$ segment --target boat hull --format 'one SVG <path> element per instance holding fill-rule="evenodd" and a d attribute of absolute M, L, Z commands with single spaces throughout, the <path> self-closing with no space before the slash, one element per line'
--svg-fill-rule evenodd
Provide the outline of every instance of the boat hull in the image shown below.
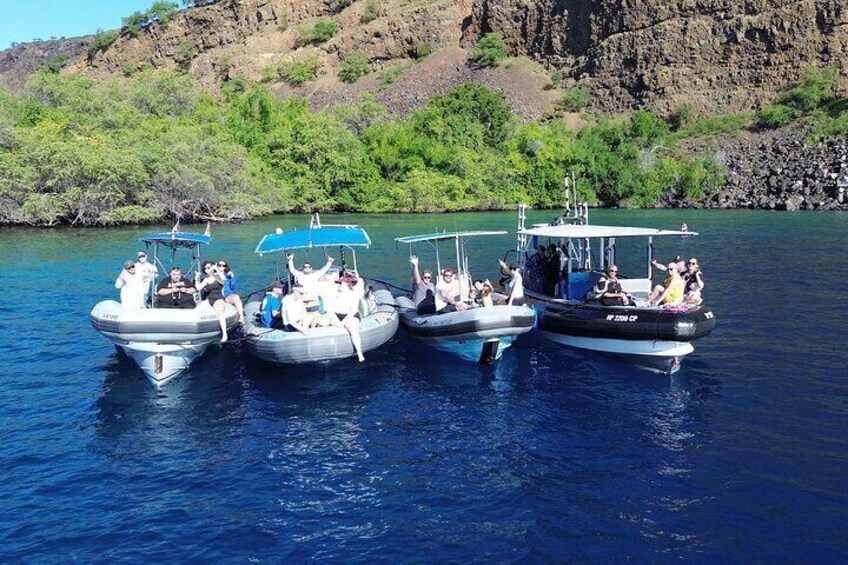
<path fill-rule="evenodd" d="M 436 315 L 432 314 L 419 315 L 415 310 L 412 300 L 405 296 L 395 298 L 400 314 L 401 325 L 408 333 L 438 349 L 458 356 L 466 360 L 490 363 L 498 359 L 517 337 L 532 330 L 535 324 L 535 314 L 532 308 L 525 306 L 505 306 L 481 307 L 468 310 Z"/>
<path fill-rule="evenodd" d="M 163 384 L 188 369 L 193 361 L 205 352 L 209 345 L 220 342 L 221 336 L 220 326 L 214 311 L 206 302 L 193 309 L 152 309 L 126 310 L 116 301 L 109 300 L 98 303 L 90 313 L 91 325 L 135 361 L 150 381 L 158 386 Z M 238 324 L 238 316 L 234 306 L 226 305 L 228 331 L 234 330 Z"/>
<path fill-rule="evenodd" d="M 711 309 L 701 306 L 689 310 L 652 307 L 613 307 L 575 302 L 544 302 L 539 324 L 543 336 L 555 342 L 573 347 L 616 356 L 648 369 L 671 373 L 678 369 L 683 358 L 694 351 L 691 341 L 710 335 L 715 326 L 715 319 Z"/>
<path fill-rule="evenodd" d="M 349 334 L 343 327 L 336 326 L 313 328 L 308 334 L 263 328 L 256 319 L 261 304 L 262 294 L 257 293 L 250 297 L 245 307 L 246 318 L 245 335 L 248 350 L 255 356 L 268 362 L 280 364 L 294 364 L 327 363 L 356 356 Z M 394 336 L 398 327 L 398 316 L 389 290 L 379 289 L 373 291 L 377 307 L 361 319 L 359 329 L 362 341 L 363 352 L 371 351 L 381 346 Z"/>

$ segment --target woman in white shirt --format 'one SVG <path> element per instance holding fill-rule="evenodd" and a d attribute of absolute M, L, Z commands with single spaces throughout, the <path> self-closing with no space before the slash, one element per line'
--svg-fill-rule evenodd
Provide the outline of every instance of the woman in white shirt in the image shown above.
<path fill-rule="evenodd" d="M 145 296 L 147 289 L 143 277 L 138 273 L 134 263 L 128 260 L 124 263 L 124 267 L 115 282 L 115 287 L 120 290 L 121 305 L 125 309 L 145 309 Z"/>
<path fill-rule="evenodd" d="M 521 306 L 525 304 L 525 297 L 523 289 L 523 278 L 521 274 L 519 264 L 515 263 L 508 267 L 502 259 L 499 262 L 502 270 L 508 270 L 511 278 L 506 284 L 507 289 L 510 291 L 509 298 L 500 302 L 501 304 Z"/>

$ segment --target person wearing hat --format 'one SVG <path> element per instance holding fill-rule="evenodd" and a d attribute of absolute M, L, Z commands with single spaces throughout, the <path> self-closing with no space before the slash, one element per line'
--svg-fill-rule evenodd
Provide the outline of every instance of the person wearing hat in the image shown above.
<path fill-rule="evenodd" d="M 130 260 L 125 261 L 121 272 L 115 282 L 115 287 L 120 290 L 120 296 L 121 304 L 124 309 L 141 309 L 145 308 L 145 296 L 147 288 L 142 277 L 138 273 L 135 263 Z"/>
<path fill-rule="evenodd" d="M 311 321 L 310 316 L 307 312 L 304 300 L 304 287 L 296 282 L 292 287 L 292 292 L 282 299 L 282 306 L 281 313 L 285 331 L 299 331 L 303 333 L 307 333 Z M 317 313 L 311 317 L 318 318 Z"/>
<path fill-rule="evenodd" d="M 142 277 L 146 289 L 149 289 L 158 276 L 159 272 L 156 266 L 148 261 L 148 257 L 146 252 L 142 250 L 137 252 L 137 261 L 135 264 L 135 269 L 137 274 Z"/>
<path fill-rule="evenodd" d="M 435 304 L 438 314 L 467 310 L 470 307 L 462 302 L 462 290 L 460 282 L 455 276 L 451 268 L 447 267 L 442 270 L 441 276 L 436 286 Z"/>
<path fill-rule="evenodd" d="M 263 327 L 268 328 L 283 329 L 282 314 L 282 307 L 283 285 L 279 282 L 274 282 L 266 293 L 260 307 L 260 319 Z"/>

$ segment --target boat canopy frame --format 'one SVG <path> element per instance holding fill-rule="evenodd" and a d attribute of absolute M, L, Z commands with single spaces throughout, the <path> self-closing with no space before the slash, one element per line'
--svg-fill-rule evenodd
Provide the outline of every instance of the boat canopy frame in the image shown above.
<path fill-rule="evenodd" d="M 212 235 L 176 231 L 176 229 L 169 232 L 163 232 L 145 235 L 139 239 L 148 251 L 152 248 L 154 266 L 158 266 L 166 276 L 170 276 L 170 271 L 174 264 L 178 250 L 191 251 L 191 262 L 186 273 L 199 272 L 202 259 L 201 249 L 203 245 L 209 245 L 212 241 Z M 157 282 L 155 276 L 151 281 L 151 308 L 157 308 L 158 296 L 156 290 Z M 169 264 L 167 268 L 161 259 L 160 248 L 170 249 L 171 253 Z"/>
<path fill-rule="evenodd" d="M 339 246 L 341 269 L 347 269 L 345 249 L 349 250 L 353 261 L 353 271 L 359 276 L 355 247 L 370 248 L 372 243 L 366 231 L 359 224 L 322 224 L 318 212 L 311 216 L 309 228 L 304 230 L 295 229 L 285 232 L 278 228 L 275 233 L 263 236 L 256 248 L 255 253 L 261 256 L 268 254 L 275 254 L 275 268 L 277 280 L 282 280 L 280 262 L 280 258 L 284 260 L 290 251 L 297 249 L 321 249 L 325 260 L 329 257 L 327 248 Z M 292 276 L 288 269 L 288 265 L 286 260 L 285 267 L 286 278 L 291 282 Z"/>
<path fill-rule="evenodd" d="M 427 243 L 435 252 L 438 273 L 442 273 L 441 258 L 438 245 L 440 241 L 453 239 L 456 254 L 457 266 L 457 274 L 462 273 L 471 280 L 470 270 L 468 265 L 467 246 L 470 238 L 498 235 L 507 235 L 508 231 L 472 231 L 450 232 L 438 232 L 406 236 L 395 238 L 396 243 L 408 244 L 410 258 L 413 254 L 415 243 Z"/>

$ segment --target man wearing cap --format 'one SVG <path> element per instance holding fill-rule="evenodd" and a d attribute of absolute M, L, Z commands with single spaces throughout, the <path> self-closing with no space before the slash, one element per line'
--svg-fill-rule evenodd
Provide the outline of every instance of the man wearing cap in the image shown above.
<path fill-rule="evenodd" d="M 175 266 L 171 268 L 170 276 L 161 281 L 157 287 L 157 297 L 158 295 L 157 307 L 164 308 L 191 309 L 195 307 L 194 294 L 196 289 L 193 283 L 183 276 L 180 267 Z"/>
<path fill-rule="evenodd" d="M 148 261 L 148 257 L 146 252 L 142 250 L 137 252 L 137 261 L 135 264 L 137 274 L 141 276 L 146 287 L 149 288 L 151 284 L 158 276 L 159 272 L 157 267 Z"/>
<path fill-rule="evenodd" d="M 285 331 L 299 331 L 303 333 L 307 333 L 310 323 L 304 301 L 304 289 L 301 285 L 296 283 L 292 287 L 292 292 L 282 299 L 282 317 Z"/>
<path fill-rule="evenodd" d="M 121 306 L 126 309 L 141 309 L 145 308 L 144 299 L 146 291 L 146 287 L 141 276 L 138 274 L 136 266 L 131 260 L 125 261 L 121 272 L 115 282 L 115 287 L 120 290 Z"/>
<path fill-rule="evenodd" d="M 438 314 L 444 313 L 467 310 L 469 306 L 462 302 L 460 281 L 456 279 L 451 268 L 447 267 L 442 270 L 442 275 L 436 286 L 435 304 Z"/>
<path fill-rule="evenodd" d="M 263 327 L 268 328 L 280 329 L 283 327 L 282 316 L 282 304 L 283 286 L 280 282 L 276 282 L 271 285 L 270 290 L 266 292 L 260 307 L 260 316 Z"/>

